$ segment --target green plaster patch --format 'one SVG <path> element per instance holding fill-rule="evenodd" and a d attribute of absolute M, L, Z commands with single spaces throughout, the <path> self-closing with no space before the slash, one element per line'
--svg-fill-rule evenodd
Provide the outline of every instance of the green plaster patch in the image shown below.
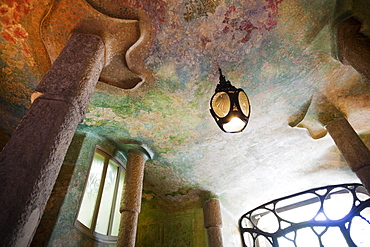
<path fill-rule="evenodd" d="M 143 199 L 141 211 L 139 216 L 138 229 L 137 246 L 188 246 L 201 247 L 206 246 L 206 231 L 204 227 L 203 213 L 201 207 L 193 205 L 185 207 L 166 202 L 158 198 L 155 198 L 149 201 Z"/>

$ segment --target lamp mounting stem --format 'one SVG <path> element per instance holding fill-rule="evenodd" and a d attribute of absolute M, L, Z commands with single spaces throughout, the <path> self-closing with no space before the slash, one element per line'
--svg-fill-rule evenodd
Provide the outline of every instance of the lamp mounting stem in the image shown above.
<path fill-rule="evenodd" d="M 221 69 L 220 68 L 218 69 L 220 74 L 219 81 L 219 83 L 216 87 L 216 88 L 215 92 L 228 91 L 235 91 L 236 89 L 237 88 L 233 86 L 230 81 L 225 79 L 225 77 L 222 73 Z"/>

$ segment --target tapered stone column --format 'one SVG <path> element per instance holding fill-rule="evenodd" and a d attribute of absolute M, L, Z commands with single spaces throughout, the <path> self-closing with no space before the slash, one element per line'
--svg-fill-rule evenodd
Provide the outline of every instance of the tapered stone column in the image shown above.
<path fill-rule="evenodd" d="M 222 226 L 222 219 L 221 212 L 220 203 L 218 199 L 211 199 L 207 201 L 206 201 L 204 205 L 203 204 L 204 223 L 206 230 L 207 228 L 208 239 L 208 243 L 209 247 L 222 247 L 223 245 L 221 228 Z"/>
<path fill-rule="evenodd" d="M 95 36 L 79 34 L 73 34 L 59 56 L 36 89 L 37 92 L 33 95 L 33 103 L 9 141 L 0 156 L 0 246 L 9 246 L 21 247 L 28 246 L 35 232 L 57 177 L 67 150 L 77 127 L 83 118 L 104 63 L 104 44 L 100 38 Z"/>
<path fill-rule="evenodd" d="M 339 24 L 338 29 L 337 37 L 338 47 L 338 55 L 339 59 L 343 64 L 350 65 L 370 82 L 370 38 L 366 36 L 360 32 L 362 23 L 354 17 L 350 17 Z"/>
<path fill-rule="evenodd" d="M 331 136 L 350 167 L 354 173 L 358 176 L 365 188 L 370 192 L 370 151 L 360 138 L 346 119 L 344 117 L 335 119 L 326 126 L 326 128 Z"/>
<path fill-rule="evenodd" d="M 145 163 L 148 158 L 145 154 L 138 150 L 132 149 L 128 152 L 128 157 L 126 167 L 126 172 L 124 188 L 120 209 L 121 215 L 121 219 L 117 244 L 118 247 L 135 247 L 138 220 L 138 216 L 141 210 L 141 206 L 143 183 L 144 171 Z"/>

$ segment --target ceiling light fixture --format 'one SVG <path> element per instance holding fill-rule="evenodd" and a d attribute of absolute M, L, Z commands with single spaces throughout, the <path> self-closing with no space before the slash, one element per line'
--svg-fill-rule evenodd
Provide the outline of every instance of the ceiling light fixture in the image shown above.
<path fill-rule="evenodd" d="M 230 81 L 226 81 L 225 76 L 224 77 L 221 70 L 219 67 L 220 77 L 220 81 L 216 88 L 215 93 L 212 97 L 210 103 L 210 110 L 211 114 L 220 128 L 225 132 L 230 133 L 237 133 L 243 131 L 247 125 L 249 120 L 250 112 L 250 105 L 249 100 L 245 92 L 241 88 L 237 89 L 237 88 L 231 85 Z"/>

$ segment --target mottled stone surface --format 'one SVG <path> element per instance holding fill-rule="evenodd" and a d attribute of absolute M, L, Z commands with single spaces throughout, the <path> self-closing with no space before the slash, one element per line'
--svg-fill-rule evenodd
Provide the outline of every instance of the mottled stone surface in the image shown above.
<path fill-rule="evenodd" d="M 338 31 L 338 55 L 341 61 L 346 65 L 350 65 L 354 68 L 361 74 L 370 82 L 370 38 L 360 32 L 363 25 L 362 22 L 354 17 L 351 17 L 339 24 Z"/>
<path fill-rule="evenodd" d="M 206 228 L 213 227 L 221 227 L 222 225 L 222 218 L 220 205 L 220 201 L 217 199 L 210 199 L 203 205 L 204 223 L 204 224 Z"/>
<path fill-rule="evenodd" d="M 41 220 L 35 234 L 32 242 L 30 246 L 36 247 L 43 246 L 47 246 L 49 242 L 52 232 L 57 222 L 59 211 L 60 213 L 60 208 L 66 195 L 70 180 L 74 170 L 74 166 L 69 166 L 63 165 L 61 168 L 53 190 L 46 206 Z"/>
<path fill-rule="evenodd" d="M 37 89 L 44 94 L 36 99 L 1 154 L 0 159 L 0 173 L 1 189 L 0 198 L 3 202 L 0 207 L 1 245 L 10 246 L 27 246 L 30 242 L 43 213 L 45 206 L 57 177 L 63 160 L 78 124 L 83 117 L 103 65 L 104 53 L 104 45 L 99 38 L 87 35 L 74 35 Z"/>
<path fill-rule="evenodd" d="M 366 189 L 370 192 L 370 177 L 367 177 L 370 164 L 370 150 L 360 138 L 352 127 L 345 118 L 338 118 L 329 123 L 326 127 L 329 133 L 333 139 L 339 149 L 346 160 L 351 169 L 361 180 Z"/>
<path fill-rule="evenodd" d="M 211 199 L 207 201 L 206 201 L 203 207 L 204 221 L 204 225 L 207 230 L 208 238 L 208 245 L 211 247 L 222 247 L 223 245 L 221 228 L 222 226 L 222 218 L 220 205 L 220 201 L 217 199 Z"/>
<path fill-rule="evenodd" d="M 366 165 L 368 166 L 365 166 L 356 172 L 356 174 L 359 178 L 367 190 L 368 191 L 370 191 L 370 165 Z"/>
<path fill-rule="evenodd" d="M 124 185 L 124 193 L 122 196 L 122 200 L 120 208 L 120 211 L 134 211 L 140 214 L 141 200 L 142 196 L 143 182 L 145 163 L 146 159 L 145 156 L 134 152 L 129 152 L 127 159 L 125 180 Z"/>
<path fill-rule="evenodd" d="M 59 213 L 64 214 L 61 208 L 68 192 L 70 191 L 69 188 L 73 174 L 75 170 L 75 166 L 77 162 L 79 154 L 80 154 L 83 142 L 85 136 L 83 135 L 76 134 L 73 138 L 71 143 L 69 147 L 53 189 L 46 206 L 41 220 L 31 244 L 32 247 L 47 246 L 50 240 L 53 231 L 57 223 Z"/>
<path fill-rule="evenodd" d="M 137 226 L 138 218 L 138 213 L 134 211 L 126 211 L 126 210 L 121 212 L 121 223 L 119 229 L 119 236 L 117 242 L 117 246 L 122 247 L 135 247 L 137 229 L 138 225 Z"/>
<path fill-rule="evenodd" d="M 10 138 L 11 137 L 4 132 L 5 131 L 0 130 L 0 150 L 2 150 Z"/>
<path fill-rule="evenodd" d="M 93 93 L 102 68 L 104 64 L 105 54 L 105 47 L 103 41 L 97 36 L 76 33 L 71 36 L 68 42 L 43 79 L 38 85 L 35 90 L 37 93 L 41 93 L 37 99 L 49 99 L 57 101 L 66 102 L 72 106 L 77 114 L 81 116 L 79 121 L 83 120 L 86 111 Z"/>
<path fill-rule="evenodd" d="M 144 171 L 145 164 L 146 158 L 144 154 L 140 154 L 134 150 L 128 152 L 126 168 L 126 172 L 124 184 L 124 188 L 123 192 L 121 206 L 120 204 L 121 220 L 119 230 L 119 234 L 118 238 L 117 245 L 123 247 L 135 247 L 137 229 L 138 215 L 141 210 L 141 205 L 143 185 Z"/>
<path fill-rule="evenodd" d="M 208 246 L 211 247 L 221 247 L 223 246 L 222 235 L 221 228 L 219 227 L 209 227 L 208 229 L 207 227 L 208 239 Z"/>

